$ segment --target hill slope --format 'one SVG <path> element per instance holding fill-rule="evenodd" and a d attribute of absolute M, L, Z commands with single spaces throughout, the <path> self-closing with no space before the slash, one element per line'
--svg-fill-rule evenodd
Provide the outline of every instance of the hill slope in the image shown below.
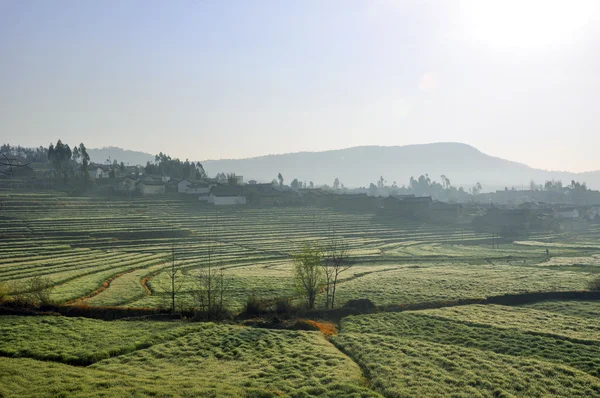
<path fill-rule="evenodd" d="M 488 155 L 467 144 L 455 143 L 436 143 L 430 144 L 399 146 L 366 146 L 318 152 L 303 152 L 262 156 L 253 158 L 239 159 L 206 160 L 202 162 L 209 175 L 214 175 L 220 172 L 233 172 L 244 176 L 246 180 L 253 179 L 267 183 L 282 173 L 287 184 L 297 177 L 301 181 L 312 181 L 317 184 L 332 184 L 336 177 L 348 187 L 366 186 L 383 176 L 390 185 L 394 180 L 399 185 L 407 185 L 411 176 L 415 177 L 427 173 L 432 180 L 440 181 L 441 174 L 447 175 L 453 185 L 469 187 L 480 181 L 486 191 L 514 186 L 519 189 L 528 187 L 531 179 L 540 184 L 552 179 L 561 180 L 567 185 L 571 180 L 586 181 L 591 188 L 600 189 L 600 171 L 581 173 L 575 173 L 548 171 L 532 168 L 524 164 L 510 161 Z M 126 150 L 114 147 L 88 150 L 93 161 L 104 164 L 109 157 L 132 165 L 139 164 L 145 165 L 147 161 L 154 161 L 154 156 L 148 153 Z"/>
<path fill-rule="evenodd" d="M 92 162 L 104 164 L 110 158 L 111 161 L 115 159 L 119 162 L 123 162 L 130 165 L 144 165 L 149 161 L 154 162 L 155 156 L 148 153 L 138 151 L 128 150 L 116 147 L 104 147 L 102 148 L 96 148 L 86 149 Z"/>
<path fill-rule="evenodd" d="M 417 177 L 427 172 L 432 180 L 439 180 L 442 173 L 448 177 L 453 185 L 471 186 L 477 182 L 481 182 L 485 190 L 505 188 L 505 186 L 528 187 L 531 178 L 539 184 L 551 179 L 559 179 L 566 183 L 573 179 L 587 182 L 591 187 L 600 188 L 600 172 L 577 173 L 558 172 L 535 169 L 523 164 L 487 155 L 469 145 L 457 143 L 437 143 L 431 144 L 385 147 L 379 146 L 366 146 L 320 152 L 304 152 L 276 155 L 271 155 L 245 159 L 210 160 L 202 163 L 210 174 L 221 172 L 232 172 L 262 181 L 271 181 L 280 171 L 288 183 L 295 177 L 302 181 L 313 181 L 320 184 L 325 183 L 331 184 L 336 177 L 348 187 L 367 186 L 382 176 L 390 183 L 395 180 L 399 185 L 407 185 L 411 176 Z"/>

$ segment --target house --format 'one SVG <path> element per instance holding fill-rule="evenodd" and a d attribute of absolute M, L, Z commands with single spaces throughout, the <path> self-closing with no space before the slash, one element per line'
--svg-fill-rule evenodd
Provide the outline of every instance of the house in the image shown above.
<path fill-rule="evenodd" d="M 162 181 L 139 181 L 136 185 L 137 190 L 143 195 L 155 195 L 164 194 L 166 190 L 165 185 Z"/>
<path fill-rule="evenodd" d="M 165 185 L 166 191 L 169 192 L 178 192 L 178 185 L 180 181 L 180 180 L 173 178 L 171 178 Z"/>
<path fill-rule="evenodd" d="M 319 189 L 304 189 L 300 191 L 301 193 L 304 204 L 311 206 L 326 206 L 327 197 L 328 193 L 323 191 Z"/>
<path fill-rule="evenodd" d="M 383 207 L 384 213 L 407 218 L 422 219 L 429 219 L 431 216 L 431 212 L 432 198 L 428 196 L 426 197 L 419 197 L 405 195 L 401 196 L 389 196 L 384 200 Z"/>
<path fill-rule="evenodd" d="M 245 190 L 244 191 L 248 199 L 249 203 L 262 206 L 271 206 L 275 205 L 279 206 L 286 205 L 294 205 L 302 203 L 302 199 L 299 193 L 289 188 L 273 186 L 275 185 L 268 183 L 266 184 L 253 184 L 244 186 Z"/>
<path fill-rule="evenodd" d="M 242 187 L 238 186 L 228 186 L 224 185 L 222 186 L 215 186 L 211 188 L 209 197 L 208 198 L 208 202 L 218 206 L 223 205 L 241 205 L 246 204 L 246 198 L 243 194 Z"/>
<path fill-rule="evenodd" d="M 585 211 L 585 217 L 590 220 L 596 220 L 600 218 L 600 206 L 589 206 Z"/>
<path fill-rule="evenodd" d="M 360 194 L 347 194 L 335 195 L 335 207 L 338 209 L 352 211 L 361 211 L 365 212 L 374 211 L 376 207 L 376 198 L 372 196 L 368 196 L 365 192 Z"/>
<path fill-rule="evenodd" d="M 459 220 L 463 217 L 464 213 L 464 209 L 462 204 L 451 203 L 447 203 L 439 201 L 434 201 L 431 205 L 431 216 L 433 221 L 442 222 L 455 222 Z"/>
<path fill-rule="evenodd" d="M 177 192 L 180 193 L 186 193 L 187 190 L 190 185 L 192 185 L 192 183 L 190 180 L 186 179 L 181 179 L 177 184 Z"/>
<path fill-rule="evenodd" d="M 528 231 L 538 226 L 539 222 L 537 213 L 528 209 L 502 208 L 493 207 L 486 210 L 486 212 L 483 216 L 475 217 L 472 222 L 474 229 L 479 232 L 499 233 L 505 236 L 515 235 L 521 232 Z"/>
<path fill-rule="evenodd" d="M 571 207 L 562 207 L 564 208 L 560 208 L 554 209 L 554 218 L 559 219 L 575 219 L 579 218 L 579 212 L 577 208 Z"/>
<path fill-rule="evenodd" d="M 110 174 L 110 168 L 105 166 L 97 165 L 92 169 L 93 171 L 92 173 L 95 179 L 108 178 L 109 178 Z"/>
<path fill-rule="evenodd" d="M 128 176 L 118 180 L 115 186 L 115 189 L 119 192 L 126 193 L 130 193 L 135 191 L 137 181 L 133 178 Z"/>
<path fill-rule="evenodd" d="M 217 184 L 211 184 L 200 182 L 195 182 L 187 186 L 187 191 L 186 189 L 185 194 L 190 194 L 209 195 L 210 193 L 211 188 Z"/>

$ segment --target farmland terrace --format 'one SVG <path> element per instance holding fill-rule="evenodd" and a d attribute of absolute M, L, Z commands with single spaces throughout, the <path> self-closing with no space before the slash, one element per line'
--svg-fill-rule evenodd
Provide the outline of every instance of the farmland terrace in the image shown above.
<path fill-rule="evenodd" d="M 334 336 L 314 330 L 282 330 L 255 328 L 236 324 L 197 323 L 174 320 L 102 320 L 76 317 L 0 315 L 0 396 L 170 396 L 293 397 L 516 396 L 600 396 L 600 302 L 591 300 L 556 300 L 517 305 L 465 305 L 442 308 L 348 316 L 339 321 Z M 182 272 L 177 300 L 179 308 L 193 308 L 196 279 L 208 262 L 222 269 L 228 281 L 227 306 L 240 313 L 249 297 L 272 299 L 282 297 L 299 302 L 293 281 L 291 255 L 308 242 L 326 242 L 333 234 L 348 243 L 354 266 L 341 276 L 336 299 L 337 308 L 354 299 L 368 298 L 381 309 L 421 303 L 467 301 L 508 294 L 585 290 L 600 269 L 600 229 L 593 225 L 586 235 L 535 233 L 492 247 L 492 237 L 463 226 L 445 226 L 384 220 L 374 214 L 342 212 L 327 208 L 295 207 L 241 207 L 217 209 L 189 201 L 145 198 L 118 200 L 73 197 L 58 193 L 19 193 L 0 190 L 0 283 L 9 286 L 14 294 L 23 293 L 32 277 L 48 277 L 53 286 L 50 298 L 65 308 L 155 309 L 168 306 L 168 272 L 174 251 L 176 265 Z"/>

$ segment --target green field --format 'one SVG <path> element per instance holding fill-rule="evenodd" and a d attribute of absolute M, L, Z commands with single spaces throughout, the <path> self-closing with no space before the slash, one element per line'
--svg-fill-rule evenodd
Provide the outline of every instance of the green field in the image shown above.
<path fill-rule="evenodd" d="M 368 298 L 380 305 L 462 298 L 478 298 L 507 293 L 584 289 L 591 277 L 599 272 L 598 249 L 582 237 L 583 245 L 559 243 L 572 238 L 548 233 L 532 234 L 527 241 L 502 244 L 499 249 L 492 249 L 490 236 L 473 232 L 466 226 L 452 227 L 420 224 L 410 221 L 393 224 L 383 221 L 374 214 L 343 213 L 325 208 L 292 207 L 288 208 L 216 208 L 198 203 L 172 199 L 98 200 L 55 193 L 19 194 L 3 191 L 0 195 L 3 206 L 0 221 L 0 283 L 10 284 L 16 291 L 34 276 L 48 277 L 55 285 L 51 297 L 58 302 L 72 302 L 77 300 L 88 305 L 111 306 L 156 307 L 165 305 L 166 275 L 163 271 L 174 247 L 177 266 L 182 270 L 180 306 L 193 306 L 192 293 L 199 270 L 206 266 L 209 247 L 213 265 L 224 268 L 231 290 L 226 300 L 233 310 L 241 309 L 249 296 L 269 298 L 293 296 L 290 255 L 307 242 L 326 242 L 332 231 L 351 246 L 350 255 L 357 266 L 343 275 L 338 294 L 337 305 L 356 298 Z M 546 246 L 552 244 L 552 257 L 549 262 L 545 257 Z"/>
<path fill-rule="evenodd" d="M 576 300 L 538 302 L 519 306 L 473 305 L 396 313 L 386 312 L 342 318 L 339 335 L 330 338 L 314 331 L 260 329 L 231 324 L 196 323 L 185 320 L 126 320 L 110 321 L 58 316 L 0 316 L 0 396 L 204 396 L 265 397 L 274 396 L 436 397 L 441 396 L 600 397 L 600 302 Z M 155 198 L 97 199 L 50 192 L 33 194 L 0 191 L 0 283 L 17 294 L 25 292 L 32 277 L 48 277 L 53 285 L 51 298 L 59 304 L 98 307 L 160 308 L 169 306 L 167 266 L 175 249 L 178 280 L 177 308 L 190 309 L 197 305 L 193 298 L 198 278 L 208 263 L 223 270 L 228 286 L 225 302 L 234 313 L 240 312 L 250 297 L 265 299 L 284 298 L 301 303 L 293 283 L 291 255 L 308 242 L 326 242 L 333 233 L 349 244 L 354 267 L 342 274 L 336 295 L 336 307 L 351 300 L 367 298 L 383 309 L 400 305 L 475 299 L 517 293 L 585 290 L 590 280 L 600 274 L 600 228 L 593 224 L 588 235 L 533 233 L 493 249 L 490 236 L 472 231 L 468 225 L 444 226 L 385 220 L 375 214 L 345 213 L 327 208 L 294 207 L 280 208 L 217 208 L 189 201 Z M 323 306 L 322 294 L 316 304 Z"/>

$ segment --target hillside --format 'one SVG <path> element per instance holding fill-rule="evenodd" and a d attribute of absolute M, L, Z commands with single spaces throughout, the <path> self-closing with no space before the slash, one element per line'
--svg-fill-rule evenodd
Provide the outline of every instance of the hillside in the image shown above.
<path fill-rule="evenodd" d="M 336 177 L 348 187 L 367 186 L 382 176 L 391 184 L 394 180 L 400 185 L 408 184 L 410 177 L 428 173 L 431 179 L 438 180 L 443 173 L 450 179 L 452 184 L 468 187 L 478 182 L 484 186 L 484 190 L 502 189 L 506 186 L 528 187 L 531 179 L 535 180 L 538 184 L 550 179 L 559 179 L 566 183 L 573 179 L 587 182 L 591 187 L 600 188 L 600 172 L 574 173 L 547 171 L 532 168 L 524 164 L 510 161 L 487 155 L 469 145 L 458 143 L 437 143 L 431 144 L 386 147 L 380 146 L 366 146 L 320 152 L 304 152 L 264 156 L 253 158 L 203 161 L 205 168 L 211 174 L 219 172 L 233 172 L 262 181 L 271 181 L 280 171 L 288 183 L 295 177 L 302 181 L 313 181 L 319 184 L 326 183 L 331 184 Z"/>
<path fill-rule="evenodd" d="M 154 161 L 155 157 L 148 153 L 138 151 L 128 150 L 117 147 L 104 147 L 102 148 L 92 148 L 87 150 L 88 153 L 92 162 L 101 163 L 106 163 L 107 159 L 113 160 L 115 159 L 119 162 L 123 162 L 130 165 L 144 165 L 149 161 Z"/>
<path fill-rule="evenodd" d="M 307 182 L 312 181 L 317 184 L 331 184 L 336 177 L 348 187 L 366 186 L 383 176 L 390 185 L 394 180 L 399 185 L 407 185 L 411 176 L 416 177 L 427 172 L 432 180 L 439 180 L 442 174 L 446 175 L 453 185 L 471 187 L 477 182 L 481 183 L 485 191 L 500 189 L 505 187 L 528 188 L 531 178 L 539 184 L 552 179 L 561 180 L 567 184 L 572 180 L 585 181 L 591 188 L 600 189 L 600 171 L 581 173 L 575 173 L 548 171 L 532 168 L 524 164 L 503 159 L 485 154 L 470 145 L 458 143 L 437 143 L 430 144 L 399 146 L 366 146 L 318 152 L 303 152 L 262 156 L 253 158 L 239 159 L 206 160 L 202 162 L 209 175 L 214 175 L 220 172 L 233 172 L 244 176 L 246 180 L 253 179 L 267 183 L 282 173 L 287 184 L 294 178 Z M 126 150 L 114 147 L 90 149 L 89 153 L 93 161 L 104 163 L 108 157 L 131 164 L 142 164 L 154 160 L 154 156 L 148 153 Z"/>

